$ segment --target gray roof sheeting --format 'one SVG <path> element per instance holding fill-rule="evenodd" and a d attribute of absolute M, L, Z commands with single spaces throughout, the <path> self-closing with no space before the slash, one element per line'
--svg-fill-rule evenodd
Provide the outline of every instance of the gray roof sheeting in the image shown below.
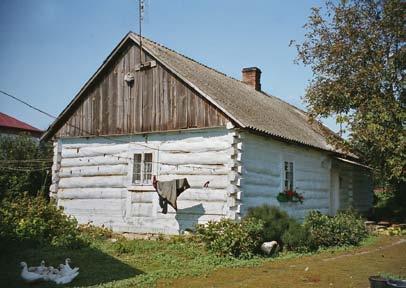
<path fill-rule="evenodd" d="M 331 135 L 338 136 L 330 130 L 317 122 L 310 124 L 308 121 L 308 115 L 303 111 L 275 97 L 256 90 L 250 86 L 193 60 L 159 44 L 143 37 L 142 46 L 155 57 L 160 60 L 183 79 L 188 81 L 212 99 L 215 104 L 222 110 L 243 127 L 274 136 L 320 149 L 343 153 L 327 143 L 326 135 Z M 134 33 L 130 33 L 131 38 L 138 43 L 140 37 Z"/>

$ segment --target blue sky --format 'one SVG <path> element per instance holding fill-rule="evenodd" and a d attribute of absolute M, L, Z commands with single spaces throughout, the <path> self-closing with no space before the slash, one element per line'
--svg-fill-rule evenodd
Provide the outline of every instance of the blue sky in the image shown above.
<path fill-rule="evenodd" d="M 0 8 L 0 89 L 22 98 L 52 114 L 58 115 L 101 64 L 115 46 L 129 30 L 138 32 L 138 0 L 1 0 Z M 262 71 L 262 89 L 298 107 L 304 108 L 302 100 L 308 81 L 313 75 L 309 69 L 293 63 L 296 53 L 295 49 L 289 46 L 290 39 L 301 40 L 305 32 L 303 28 L 312 7 L 321 5 L 321 1 L 305 0 L 244 0 L 146 0 L 146 10 L 142 33 L 149 38 L 240 80 L 242 67 L 258 66 Z M 41 129 L 46 129 L 52 120 L 0 94 L 0 111 L 18 118 Z M 336 125 L 332 119 L 325 123 L 336 131 Z"/>

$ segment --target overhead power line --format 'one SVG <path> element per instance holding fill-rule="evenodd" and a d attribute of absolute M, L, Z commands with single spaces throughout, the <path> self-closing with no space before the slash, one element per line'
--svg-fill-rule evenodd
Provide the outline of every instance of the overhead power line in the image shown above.
<path fill-rule="evenodd" d="M 41 171 L 50 170 L 51 167 L 34 168 L 26 167 L 0 167 L 0 170 L 7 170 L 19 172 L 32 172 Z"/>
<path fill-rule="evenodd" d="M 32 109 L 33 109 L 51 118 L 55 119 L 59 118 L 47 112 L 43 111 L 43 110 L 32 105 L 16 96 L 10 94 L 1 90 L 0 89 L 0 93 L 1 93 L 25 105 Z M 98 135 L 98 137 L 109 140 L 113 142 L 119 142 L 128 144 L 128 142 L 123 140 L 117 139 L 112 138 L 104 135 Z M 79 127 L 66 122 L 65 124 L 73 128 L 77 129 L 81 132 L 88 134 L 90 136 L 95 136 L 90 132 L 85 130 Z M 137 143 L 133 143 L 133 144 L 148 148 L 152 150 L 160 150 L 156 148 L 148 146 L 148 145 Z"/>
<path fill-rule="evenodd" d="M 22 160 L 10 159 L 11 160 L 3 159 L 5 160 L 0 160 L 0 163 L 38 163 L 51 162 L 54 160 L 51 158 L 44 159 L 40 158 L 36 158 L 38 159 L 26 159 Z"/>
<path fill-rule="evenodd" d="M 23 104 L 51 118 L 56 119 L 57 117 L 50 114 L 30 104 L 25 101 L 2 90 L 0 90 L 0 94 L 1 93 Z"/>
<path fill-rule="evenodd" d="M 39 112 L 45 115 L 54 119 L 57 119 L 57 117 L 36 107 L 21 99 L 2 90 L 0 90 L 0 94 L 1 93 Z M 126 141 L 102 135 L 98 135 L 98 137 L 111 141 L 115 143 L 119 142 L 120 143 L 135 145 L 150 149 L 150 150 L 161 151 L 159 148 L 152 147 L 145 144 L 137 143 L 136 142 L 130 143 Z M 201 165 L 193 164 L 176 164 L 164 162 L 155 161 L 151 161 L 151 163 L 167 165 L 178 167 L 189 167 L 195 169 L 212 169 L 210 168 L 202 168 Z M 105 153 L 99 156 L 119 158 L 117 159 L 124 159 L 132 161 L 135 159 L 129 157 L 112 155 Z M 66 122 L 65 124 L 89 135 L 90 136 L 94 136 L 92 133 L 74 125 L 70 124 Z M 33 162 L 40 161 L 45 159 L 31 159 L 26 162 L 33 161 Z M 185 151 L 181 150 L 171 150 L 171 152 L 179 153 Z M 85 148 L 96 152 L 96 150 L 93 150 L 87 147 Z M 6 161 L 15 161 L 13 160 L 3 160 Z M 1 164 L 1 159 L 0 162 Z"/>

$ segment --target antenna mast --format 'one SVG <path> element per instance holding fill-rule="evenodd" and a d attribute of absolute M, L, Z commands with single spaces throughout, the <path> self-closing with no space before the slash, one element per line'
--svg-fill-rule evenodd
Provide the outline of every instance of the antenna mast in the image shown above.
<path fill-rule="evenodd" d="M 139 48 L 140 54 L 139 53 L 140 59 L 140 65 L 142 65 L 142 25 L 144 9 L 144 0 L 139 0 L 139 36 L 140 50 Z"/>

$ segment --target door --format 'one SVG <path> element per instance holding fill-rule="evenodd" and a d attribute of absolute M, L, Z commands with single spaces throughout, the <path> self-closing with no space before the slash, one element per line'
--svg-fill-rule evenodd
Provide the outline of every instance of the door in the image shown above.
<path fill-rule="evenodd" d="M 339 185 L 340 179 L 339 173 L 337 170 L 333 169 L 331 171 L 331 178 L 330 197 L 330 207 L 329 211 L 330 215 L 335 216 L 339 208 L 339 197 L 340 183 Z"/>

